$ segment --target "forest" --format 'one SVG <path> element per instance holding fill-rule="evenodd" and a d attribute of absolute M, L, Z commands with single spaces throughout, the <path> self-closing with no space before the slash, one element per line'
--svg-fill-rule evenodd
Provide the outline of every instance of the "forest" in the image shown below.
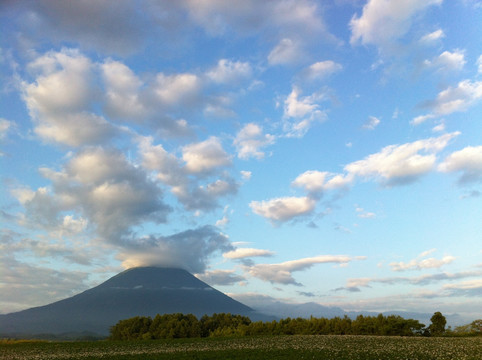
<path fill-rule="evenodd" d="M 353 320 L 346 316 L 331 318 L 289 318 L 267 322 L 258 321 L 253 323 L 248 317 L 223 313 L 203 316 L 199 319 L 191 314 L 171 314 L 157 315 L 153 318 L 139 316 L 119 321 L 118 323 L 110 328 L 110 340 L 139 340 L 208 337 L 261 335 L 366 335 L 389 336 L 437 336 L 445 334 L 446 318 L 439 312 L 435 312 L 431 319 L 431 323 L 427 328 L 417 320 L 403 318 L 399 316 L 391 315 L 366 316 L 360 315 Z M 480 322 L 475 321 L 466 329 L 467 333 L 480 334 Z"/>

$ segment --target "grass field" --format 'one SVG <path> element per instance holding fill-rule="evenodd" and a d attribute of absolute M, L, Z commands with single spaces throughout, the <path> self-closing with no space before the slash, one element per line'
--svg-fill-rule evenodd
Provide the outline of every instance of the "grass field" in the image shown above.
<path fill-rule="evenodd" d="M 385 337 L 363 336 L 268 336 L 266 337 L 217 338 L 167 340 L 120 342 L 103 341 L 93 342 L 0 342 L 0 360 L 27 359 L 198 359 L 202 360 L 211 359 L 290 359 L 375 360 L 379 359 L 396 360 L 482 360 L 482 337 L 462 338 Z"/>

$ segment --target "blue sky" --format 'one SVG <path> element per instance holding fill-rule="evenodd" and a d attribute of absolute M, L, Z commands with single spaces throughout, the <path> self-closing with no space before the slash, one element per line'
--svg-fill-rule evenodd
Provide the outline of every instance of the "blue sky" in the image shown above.
<path fill-rule="evenodd" d="M 222 1 L 42 1 L 10 1 L 0 4 L 0 62 L 1 90 L 0 105 L 1 177 L 0 310 L 5 313 L 45 304 L 80 292 L 129 267 L 148 265 L 183 267 L 211 285 L 250 305 L 253 301 L 314 302 L 350 310 L 397 310 L 457 313 L 474 320 L 482 315 L 481 183 L 482 179 L 482 3 L 477 0 L 443 0 Z"/>

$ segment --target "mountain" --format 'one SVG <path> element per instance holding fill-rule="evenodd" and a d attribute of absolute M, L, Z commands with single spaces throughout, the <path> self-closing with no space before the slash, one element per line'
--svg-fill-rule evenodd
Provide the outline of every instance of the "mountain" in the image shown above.
<path fill-rule="evenodd" d="M 0 334 L 6 335 L 37 334 L 94 333 L 101 335 L 107 335 L 110 327 L 120 320 L 136 316 L 149 316 L 153 317 L 157 314 L 178 313 L 191 313 L 199 317 L 216 313 L 228 313 L 245 315 L 253 319 L 263 319 L 263 315 L 256 312 L 249 307 L 227 296 L 198 279 L 188 272 L 181 269 L 152 267 L 141 267 L 127 270 L 111 278 L 100 285 L 69 298 L 46 305 L 0 316 Z"/>

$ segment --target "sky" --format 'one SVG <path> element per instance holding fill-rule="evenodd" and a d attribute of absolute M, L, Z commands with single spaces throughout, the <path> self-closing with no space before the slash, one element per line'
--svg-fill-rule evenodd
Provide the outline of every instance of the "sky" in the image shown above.
<path fill-rule="evenodd" d="M 141 266 L 182 267 L 212 286 L 249 305 L 255 301 L 310 302 L 357 311 L 399 310 L 460 315 L 473 320 L 482 317 L 482 2 L 478 0 L 300 0 L 232 1 L 210 0 L 133 0 L 99 1 L 22 0 L 0 2 L 0 224 L 0 314 L 50 303 L 79 293 L 130 267 Z"/>

